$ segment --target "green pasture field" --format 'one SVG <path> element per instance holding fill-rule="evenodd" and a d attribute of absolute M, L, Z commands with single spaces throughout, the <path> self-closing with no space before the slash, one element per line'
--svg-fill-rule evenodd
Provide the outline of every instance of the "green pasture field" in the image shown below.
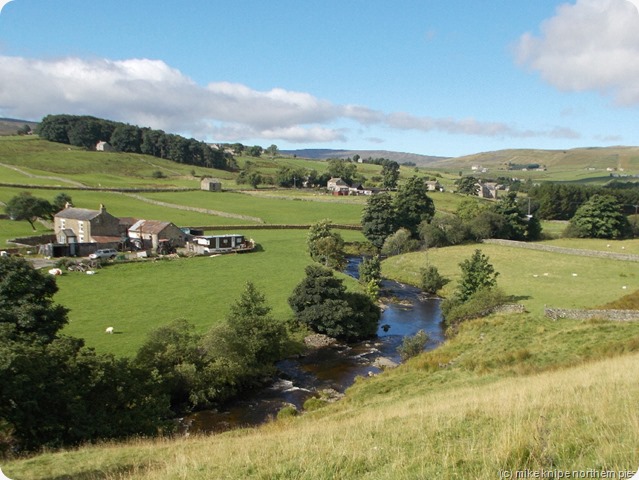
<path fill-rule="evenodd" d="M 265 296 L 275 318 L 286 320 L 293 316 L 286 300 L 295 286 L 304 276 L 304 267 L 312 262 L 305 249 L 307 230 L 261 230 L 241 232 L 255 239 L 260 248 L 250 253 L 151 261 L 115 262 L 97 271 L 94 276 L 76 272 L 67 272 L 57 279 L 59 290 L 54 300 L 70 309 L 69 323 L 62 333 L 85 339 L 88 345 L 102 352 L 109 352 L 118 355 L 134 355 L 150 330 L 179 318 L 188 319 L 202 332 L 223 321 L 231 304 L 238 299 L 247 281 L 252 281 Z M 339 231 L 347 241 L 363 240 L 361 233 L 354 231 Z M 352 288 L 357 288 L 354 280 L 340 274 Z M 116 335 L 106 335 L 105 328 L 113 325 Z"/>
<path fill-rule="evenodd" d="M 489 261 L 499 273 L 497 280 L 498 286 L 533 313 L 542 313 L 544 306 L 563 308 L 594 308 L 617 299 L 628 293 L 639 289 L 639 263 L 569 255 L 485 244 L 441 248 L 391 257 L 383 261 L 383 276 L 418 286 L 420 269 L 429 264 L 436 266 L 441 274 L 453 280 L 443 290 L 444 297 L 451 295 L 461 274 L 459 263 L 471 256 L 475 249 L 479 249 L 489 257 Z M 632 240 L 627 250 L 636 250 L 638 243 Z"/>
<path fill-rule="evenodd" d="M 200 176 L 212 176 L 227 181 L 232 180 L 236 175 L 226 171 L 182 164 L 167 160 L 145 155 L 126 153 L 87 151 L 77 147 L 45 141 L 33 136 L 28 137 L 0 137 L 0 163 L 16 166 L 31 174 L 43 177 L 50 176 L 64 177 L 71 181 L 81 183 L 88 186 L 116 187 L 136 187 L 140 188 L 151 187 L 185 187 L 198 188 Z M 15 182 L 41 184 L 40 180 L 24 176 Z M 161 171 L 167 178 L 157 179 L 152 176 L 154 171 Z M 56 184 L 49 179 L 49 184 Z"/>
<path fill-rule="evenodd" d="M 152 199 L 217 210 L 261 218 L 265 222 L 269 224 L 309 224 L 325 218 L 331 219 L 334 223 L 349 224 L 358 224 L 361 220 L 362 205 L 346 203 L 307 202 L 290 200 L 279 198 L 256 198 L 246 194 L 230 192 L 213 192 L 196 191 L 188 192 L 144 193 L 145 197 Z"/>

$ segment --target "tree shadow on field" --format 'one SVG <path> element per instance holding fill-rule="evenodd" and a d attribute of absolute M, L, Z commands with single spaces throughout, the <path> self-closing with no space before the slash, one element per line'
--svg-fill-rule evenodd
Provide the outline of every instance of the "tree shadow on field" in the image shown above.
<path fill-rule="evenodd" d="M 511 295 L 513 296 L 508 296 L 507 298 L 509 302 L 515 302 L 513 303 L 519 302 L 524 300 L 528 300 L 533 298 L 532 296 L 526 295 L 521 295 L 519 296 L 515 295 Z"/>

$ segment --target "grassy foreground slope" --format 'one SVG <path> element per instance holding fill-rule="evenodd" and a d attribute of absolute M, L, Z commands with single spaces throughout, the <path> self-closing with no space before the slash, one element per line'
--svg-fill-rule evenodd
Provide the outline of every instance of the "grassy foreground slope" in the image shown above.
<path fill-rule="evenodd" d="M 3 464 L 3 471 L 12 479 L 38 479 L 220 479 L 496 479 L 502 470 L 542 469 L 630 471 L 639 467 L 639 411 L 634 407 L 639 390 L 636 375 L 639 363 L 639 323 L 615 324 L 604 322 L 551 321 L 530 314 L 481 320 L 467 323 L 454 339 L 392 371 L 356 383 L 344 401 L 297 418 L 270 423 L 263 427 L 212 436 L 154 440 L 135 440 L 127 443 L 90 446 L 67 452 L 41 454 L 36 457 Z"/>

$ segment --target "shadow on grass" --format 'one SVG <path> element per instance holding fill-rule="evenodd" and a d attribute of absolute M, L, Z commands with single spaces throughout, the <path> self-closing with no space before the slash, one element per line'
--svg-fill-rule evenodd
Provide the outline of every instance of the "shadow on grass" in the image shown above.
<path fill-rule="evenodd" d="M 44 477 L 44 480 L 100 480 L 108 477 L 128 475 L 135 473 L 138 474 L 145 470 L 149 470 L 151 466 L 127 465 L 123 465 L 103 470 L 99 470 L 95 469 L 78 472 L 76 472 L 71 475 L 61 475 L 49 477 Z"/>
<path fill-rule="evenodd" d="M 507 300 L 514 303 L 526 300 L 532 299 L 534 297 L 527 295 L 522 295 L 518 296 L 515 295 L 507 297 Z"/>

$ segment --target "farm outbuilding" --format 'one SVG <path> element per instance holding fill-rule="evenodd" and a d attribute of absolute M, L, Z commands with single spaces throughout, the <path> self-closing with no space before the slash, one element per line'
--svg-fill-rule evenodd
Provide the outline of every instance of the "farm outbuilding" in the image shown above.
<path fill-rule="evenodd" d="M 187 243 L 187 247 L 189 251 L 200 254 L 240 252 L 249 251 L 254 248 L 254 240 L 248 239 L 243 235 L 237 234 L 225 234 L 219 235 L 197 236 Z"/>
<path fill-rule="evenodd" d="M 201 190 L 210 191 L 222 191 L 222 184 L 220 180 L 215 178 L 206 177 L 201 180 L 200 186 Z"/>
<path fill-rule="evenodd" d="M 181 247 L 185 245 L 186 234 L 178 227 L 170 222 L 150 220 L 140 220 L 128 229 L 128 234 L 132 244 L 141 249 L 157 248 L 161 240 L 169 240 L 174 247 Z"/>

